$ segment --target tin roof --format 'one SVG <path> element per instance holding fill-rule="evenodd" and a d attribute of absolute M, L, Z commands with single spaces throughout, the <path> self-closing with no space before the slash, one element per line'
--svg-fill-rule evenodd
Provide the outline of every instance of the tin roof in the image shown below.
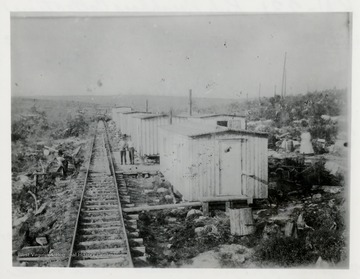
<path fill-rule="evenodd" d="M 122 112 L 122 114 L 137 114 L 141 113 L 146 114 L 146 112 L 136 111 L 132 111 L 128 112 Z"/>
<path fill-rule="evenodd" d="M 131 117 L 143 119 L 147 119 L 159 117 L 169 117 L 165 114 L 154 114 L 146 113 L 148 114 L 144 113 L 146 114 L 137 114 Z"/>
<path fill-rule="evenodd" d="M 234 130 L 226 127 L 215 125 L 206 124 L 205 126 L 203 123 L 184 122 L 184 123 L 162 126 L 161 129 L 177 134 L 186 136 L 191 137 L 199 137 L 214 134 L 226 133 L 240 135 L 252 135 L 262 137 L 267 137 L 267 133 L 263 133 L 250 131 L 246 130 Z"/>
<path fill-rule="evenodd" d="M 242 115 L 230 114 L 194 114 L 190 116 L 189 114 L 180 114 L 179 117 L 183 117 L 198 118 L 204 118 L 221 117 L 227 117 L 240 118 L 244 118 L 246 117 Z"/>
<path fill-rule="evenodd" d="M 164 126 L 162 126 L 162 128 L 168 131 L 178 134 L 192 137 L 201 135 L 217 133 L 218 132 L 223 132 L 229 130 L 228 128 L 215 125 L 205 125 L 196 123 L 186 122 L 187 123 L 176 124 Z"/>

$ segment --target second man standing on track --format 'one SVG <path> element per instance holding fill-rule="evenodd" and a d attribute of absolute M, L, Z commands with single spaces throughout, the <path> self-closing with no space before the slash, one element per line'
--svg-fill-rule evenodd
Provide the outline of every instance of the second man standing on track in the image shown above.
<path fill-rule="evenodd" d="M 123 165 L 124 161 L 126 166 L 126 150 L 128 149 L 128 145 L 125 139 L 126 139 L 126 135 L 124 135 L 124 138 L 121 138 L 119 143 L 120 151 L 121 165 Z"/>
<path fill-rule="evenodd" d="M 130 137 L 127 142 L 127 146 L 129 151 L 129 156 L 130 164 L 134 165 L 134 151 L 135 151 L 132 140 L 131 139 Z"/>

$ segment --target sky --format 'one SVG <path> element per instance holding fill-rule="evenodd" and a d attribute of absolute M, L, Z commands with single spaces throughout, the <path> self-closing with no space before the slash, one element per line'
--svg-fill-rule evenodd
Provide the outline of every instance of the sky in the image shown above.
<path fill-rule="evenodd" d="M 195 97 L 239 98 L 263 96 L 273 96 L 275 88 L 278 95 L 281 91 L 284 57 L 286 51 L 286 89 L 288 95 L 304 93 L 308 91 L 348 87 L 351 73 L 351 36 L 348 13 L 273 14 L 145 15 L 140 16 L 81 14 L 40 14 L 13 13 L 11 20 L 11 87 L 13 96 L 98 95 L 128 94 L 186 96 L 191 88 Z"/>

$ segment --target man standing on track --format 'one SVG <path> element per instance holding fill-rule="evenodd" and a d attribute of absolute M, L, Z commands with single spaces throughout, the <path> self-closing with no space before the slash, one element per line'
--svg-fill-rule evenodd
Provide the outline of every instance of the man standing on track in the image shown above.
<path fill-rule="evenodd" d="M 132 138 L 130 138 L 127 143 L 128 147 L 129 153 L 130 164 L 134 165 L 134 148 L 133 143 L 131 139 Z"/>
<path fill-rule="evenodd" d="M 127 143 L 124 139 L 120 139 L 119 145 L 120 147 L 120 153 L 121 161 L 121 165 L 123 165 L 123 160 L 125 163 L 126 166 L 126 155 Z M 125 135 L 124 136 L 125 138 Z"/>

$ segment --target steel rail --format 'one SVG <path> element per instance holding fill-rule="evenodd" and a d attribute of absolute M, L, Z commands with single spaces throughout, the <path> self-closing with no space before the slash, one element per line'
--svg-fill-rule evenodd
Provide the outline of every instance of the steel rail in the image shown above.
<path fill-rule="evenodd" d="M 124 230 L 124 234 L 127 248 L 128 249 L 128 253 L 129 267 L 134 267 L 131 255 L 130 247 L 126 231 L 123 212 L 121 205 L 118 189 L 118 186 L 116 178 L 116 174 L 114 166 L 112 153 L 111 151 L 111 147 L 108 135 L 107 126 L 106 122 L 102 122 L 104 123 L 106 139 L 106 142 L 108 146 L 108 150 L 109 154 L 108 156 L 110 164 L 110 169 L 113 176 L 114 184 L 117 195 L 116 195 L 118 202 L 119 209 L 121 217 L 121 222 L 123 226 Z M 105 146 L 106 148 L 106 143 Z"/>
<path fill-rule="evenodd" d="M 96 131 L 95 134 L 93 138 L 90 150 L 90 155 L 85 178 L 83 186 L 83 188 L 80 203 L 77 216 L 74 232 L 71 245 L 69 257 L 67 265 L 67 267 L 70 267 L 71 265 L 72 257 L 74 249 L 76 236 L 77 234 L 79 220 L 84 197 L 84 195 L 87 183 L 91 161 L 93 153 L 93 149 L 95 144 L 96 135 Z"/>

